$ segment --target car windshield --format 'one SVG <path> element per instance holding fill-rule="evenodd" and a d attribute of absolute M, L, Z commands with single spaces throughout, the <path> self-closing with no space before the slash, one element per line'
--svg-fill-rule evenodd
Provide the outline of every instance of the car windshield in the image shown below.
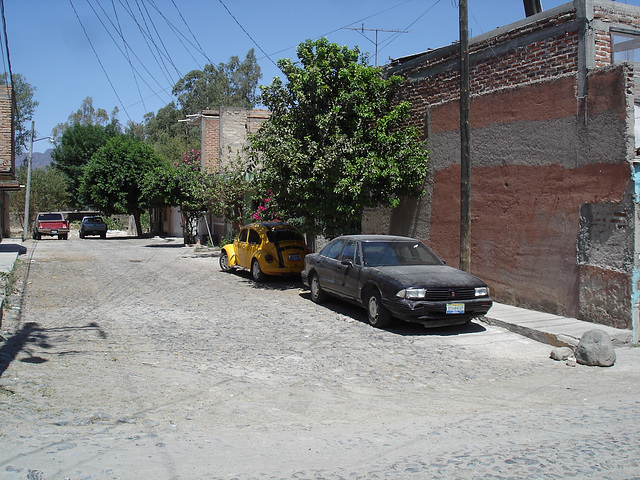
<path fill-rule="evenodd" d="M 267 230 L 267 237 L 269 241 L 274 243 L 278 242 L 297 241 L 303 242 L 302 236 L 297 230 L 291 229 L 286 229 L 283 228 L 279 229 Z"/>
<path fill-rule="evenodd" d="M 380 266 L 415 265 L 441 265 L 442 261 L 427 247 L 423 243 L 415 241 L 402 241 L 384 242 L 362 242 L 362 248 L 363 258 L 365 266 L 375 267 Z"/>
<path fill-rule="evenodd" d="M 103 222 L 102 218 L 100 217 L 87 217 L 83 220 L 90 222 L 96 222 L 100 223 Z"/>

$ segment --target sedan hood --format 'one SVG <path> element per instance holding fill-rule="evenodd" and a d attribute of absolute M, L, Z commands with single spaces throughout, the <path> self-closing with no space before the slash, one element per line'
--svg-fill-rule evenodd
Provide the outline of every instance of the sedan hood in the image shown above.
<path fill-rule="evenodd" d="M 443 265 L 408 265 L 406 266 L 386 266 L 376 267 L 375 269 L 379 274 L 403 285 L 410 286 L 430 288 L 439 287 L 470 287 L 487 286 L 484 282 L 473 275 L 458 269 Z"/>

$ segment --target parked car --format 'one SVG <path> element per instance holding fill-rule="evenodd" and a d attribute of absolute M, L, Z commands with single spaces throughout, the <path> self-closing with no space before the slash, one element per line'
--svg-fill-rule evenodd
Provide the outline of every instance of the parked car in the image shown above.
<path fill-rule="evenodd" d="M 300 274 L 304 267 L 304 260 L 308 250 L 303 236 L 293 225 L 279 222 L 263 222 L 246 225 L 242 228 L 234 242 L 223 247 L 219 259 L 220 268 L 224 271 L 231 271 L 238 267 L 249 269 L 254 280 L 258 282 L 265 281 L 267 275 L 279 276 Z"/>
<path fill-rule="evenodd" d="M 389 325 L 394 317 L 405 321 L 418 323 L 431 327 L 465 324 L 473 318 L 486 314 L 492 305 L 488 286 L 480 279 L 470 274 L 448 266 L 430 249 L 419 240 L 407 237 L 380 235 L 350 235 L 336 238 L 317 253 L 308 254 L 305 259 L 305 267 L 301 274 L 303 283 L 310 288 L 312 301 L 322 303 L 329 294 L 362 306 L 367 310 L 369 323 L 374 327 L 383 328 Z"/>
<path fill-rule="evenodd" d="M 89 235 L 99 235 L 102 239 L 106 238 L 108 228 L 102 217 L 98 216 L 86 216 L 82 219 L 79 231 L 79 237 L 84 238 Z"/>
<path fill-rule="evenodd" d="M 39 212 L 33 226 L 33 239 L 40 240 L 44 236 L 56 236 L 60 240 L 67 240 L 70 229 L 68 220 L 65 218 L 63 213 L 57 212 Z"/>

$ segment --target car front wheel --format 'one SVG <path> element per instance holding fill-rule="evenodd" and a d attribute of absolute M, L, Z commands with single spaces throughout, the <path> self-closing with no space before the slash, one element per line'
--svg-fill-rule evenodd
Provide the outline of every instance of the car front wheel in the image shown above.
<path fill-rule="evenodd" d="M 265 275 L 262 271 L 259 263 L 257 259 L 254 259 L 252 263 L 251 270 L 252 278 L 253 276 L 254 281 L 258 282 L 262 282 L 264 281 L 266 277 Z"/>
<path fill-rule="evenodd" d="M 320 285 L 318 275 L 314 273 L 311 278 L 310 283 L 311 298 L 313 302 L 318 304 L 323 303 L 326 299 L 326 293 L 322 289 Z"/>
<path fill-rule="evenodd" d="M 223 272 L 229 272 L 233 270 L 233 268 L 229 266 L 229 258 L 227 252 L 223 250 L 220 255 L 219 259 L 219 263 L 220 267 Z"/>
<path fill-rule="evenodd" d="M 389 313 L 382 304 L 380 294 L 378 290 L 372 290 L 367 294 L 366 305 L 369 323 L 374 327 L 379 328 L 385 328 L 391 324 L 391 317 Z"/>

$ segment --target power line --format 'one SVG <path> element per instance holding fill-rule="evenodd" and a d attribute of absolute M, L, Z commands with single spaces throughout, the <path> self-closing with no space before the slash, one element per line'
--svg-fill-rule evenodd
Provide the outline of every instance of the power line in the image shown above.
<path fill-rule="evenodd" d="M 132 123 L 132 120 L 127 111 L 124 105 L 108 74 L 101 61 L 99 56 L 96 51 L 86 30 L 74 5 L 72 0 L 69 0 L 72 8 L 80 24 L 91 47 L 93 52 L 97 59 L 109 83 L 125 113 Z"/>
<path fill-rule="evenodd" d="M 224 3 L 223 0 L 218 0 L 236 23 L 249 38 L 265 56 L 267 58 L 273 63 L 273 65 L 279 68 L 277 64 L 273 60 L 252 37 L 231 12 Z"/>

